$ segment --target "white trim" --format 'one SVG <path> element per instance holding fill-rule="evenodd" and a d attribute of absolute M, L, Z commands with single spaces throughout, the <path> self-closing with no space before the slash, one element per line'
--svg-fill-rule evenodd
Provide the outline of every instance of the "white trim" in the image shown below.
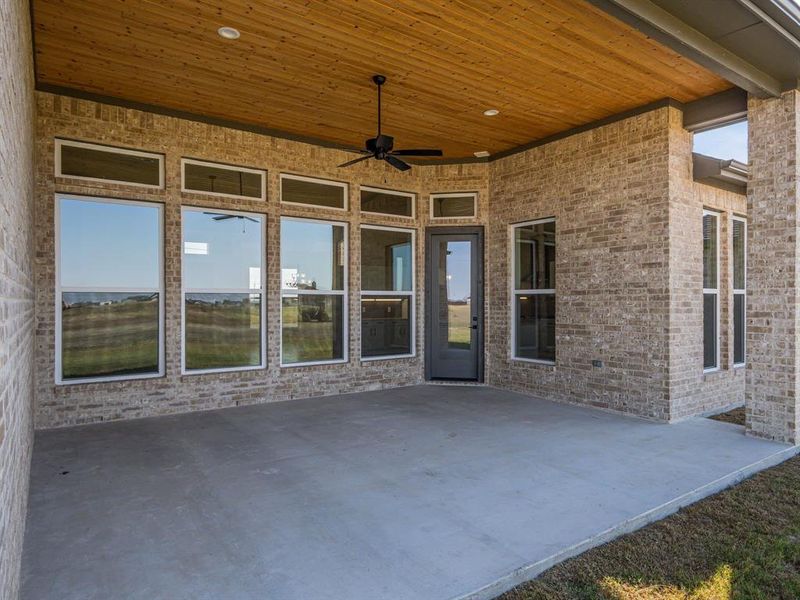
<path fill-rule="evenodd" d="M 416 219 L 416 213 L 417 195 L 412 192 L 406 192 L 362 185 L 359 185 L 359 213 L 374 216 L 396 218 L 413 220 Z M 411 203 L 411 215 L 401 215 L 363 210 L 361 204 L 362 200 L 361 191 L 375 192 L 383 194 L 409 198 Z"/>
<path fill-rule="evenodd" d="M 556 296 L 556 288 L 522 290 L 515 287 L 516 277 L 516 266 L 517 250 L 515 240 L 515 233 L 516 229 L 533 225 L 537 225 L 551 222 L 556 223 L 556 217 L 548 217 L 509 225 L 508 234 L 508 239 L 510 250 L 508 257 L 509 262 L 508 275 L 510 310 L 510 360 L 549 366 L 556 366 L 556 360 L 534 359 L 516 356 L 517 328 L 516 324 L 517 310 L 517 295 L 552 295 L 555 302 Z"/>
<path fill-rule="evenodd" d="M 159 202 L 125 200 L 116 198 L 83 197 L 79 195 L 56 193 L 54 197 L 54 246 L 55 258 L 54 265 L 55 287 L 54 299 L 55 303 L 55 348 L 54 373 L 56 385 L 68 385 L 157 378 L 165 376 L 165 299 L 164 204 Z M 104 204 L 123 204 L 157 209 L 159 226 L 158 237 L 158 254 L 159 288 L 121 288 L 117 287 L 103 288 L 78 286 L 61 288 L 61 211 L 60 202 L 65 199 L 94 202 Z M 152 373 L 62 379 L 62 293 L 79 292 L 134 293 L 158 293 L 159 297 L 158 372 Z"/>
<path fill-rule="evenodd" d="M 349 208 L 349 183 L 287 173 L 280 173 L 279 178 L 279 191 L 280 203 L 292 206 L 308 207 L 317 209 L 347 212 Z M 282 184 L 284 179 L 290 179 L 334 187 L 341 187 L 344 191 L 343 197 L 344 203 L 343 208 L 287 201 L 283 200 Z"/>
<path fill-rule="evenodd" d="M 152 189 L 165 189 L 165 172 L 164 168 L 165 158 L 164 154 L 141 151 L 101 144 L 77 141 L 59 138 L 55 138 L 55 169 L 54 173 L 56 178 L 66 178 L 80 180 L 120 184 L 128 186 Z M 61 151 L 63 146 L 91 149 L 112 154 L 119 154 L 151 158 L 157 159 L 159 166 L 159 185 L 138 183 L 122 180 L 63 174 L 62 167 Z"/>
<path fill-rule="evenodd" d="M 556 366 L 556 361 L 550 361 L 542 359 L 535 359 L 516 357 L 512 356 L 511 361 L 522 362 L 541 365 L 546 366 Z"/>
<path fill-rule="evenodd" d="M 731 276 L 733 296 L 741 295 L 743 297 L 744 311 L 744 316 L 742 326 L 742 338 L 744 361 L 732 363 L 734 368 L 741 368 L 746 366 L 747 360 L 747 321 L 746 317 L 747 313 L 747 255 L 748 245 L 747 241 L 748 225 L 747 218 L 736 215 L 731 215 Z M 735 262 L 733 259 L 734 246 L 733 248 L 733 223 L 738 221 L 744 225 L 743 248 L 744 262 L 743 267 L 744 287 L 740 288 L 735 288 Z M 734 331 L 731 356 L 735 355 L 735 326 Z"/>
<path fill-rule="evenodd" d="M 266 201 L 266 170 L 225 164 L 182 157 L 181 160 L 181 192 L 184 193 L 205 195 L 215 197 L 219 197 L 239 199 L 254 201 L 259 200 Z M 255 174 L 260 175 L 261 185 L 261 193 L 259 197 L 198 190 L 186 188 L 186 183 L 185 168 L 187 164 L 201 166 L 205 166 L 225 170 Z"/>
<path fill-rule="evenodd" d="M 266 214 L 239 211 L 235 211 L 203 207 L 181 206 L 181 248 L 180 252 L 181 260 L 181 327 L 180 331 L 181 349 L 181 375 L 191 375 L 265 369 L 267 365 L 267 359 L 266 332 L 267 328 L 266 317 L 266 224 L 267 218 Z M 218 213 L 259 219 L 261 239 L 260 250 L 260 288 L 251 289 L 237 288 L 186 288 L 184 248 L 185 238 L 185 220 L 183 216 L 185 212 Z M 201 369 L 186 369 L 186 294 L 243 294 L 260 295 L 260 354 L 261 362 L 257 365 L 247 365 L 235 367 L 225 367 Z"/>
<path fill-rule="evenodd" d="M 437 193 L 431 193 L 429 197 L 429 212 L 430 220 L 435 221 L 449 221 L 461 219 L 475 219 L 478 215 L 478 192 L 473 191 L 471 192 L 459 192 Z M 471 195 L 473 199 L 473 214 L 468 216 L 438 217 L 434 217 L 434 199 L 439 198 L 445 198 L 466 197 Z"/>
<path fill-rule="evenodd" d="M 417 326 L 416 311 L 416 295 L 417 283 L 416 278 L 417 258 L 416 229 L 410 228 L 362 224 L 360 229 L 367 229 L 411 233 L 411 261 L 412 285 L 411 290 L 394 291 L 390 290 L 369 291 L 362 288 L 363 283 L 360 282 L 359 309 L 360 311 L 364 296 L 404 296 L 409 297 L 410 313 L 410 343 L 411 353 L 363 357 L 363 335 L 361 339 L 361 345 L 359 349 L 360 361 L 366 362 L 416 357 L 416 330 Z M 359 253 L 360 265 L 364 263 Z"/>
<path fill-rule="evenodd" d="M 278 224 L 280 232 L 282 220 L 288 221 L 309 222 L 343 227 L 343 248 L 344 252 L 343 261 L 343 290 L 287 290 L 282 287 L 279 291 L 279 324 L 279 367 L 284 368 L 291 368 L 308 366 L 323 365 L 345 364 L 349 362 L 349 226 L 348 222 L 321 219 L 290 216 L 280 216 Z M 283 322 L 282 317 L 284 297 L 294 297 L 307 294 L 314 295 L 335 295 L 342 296 L 343 300 L 342 313 L 343 322 L 342 326 L 343 336 L 342 344 L 343 358 L 330 360 L 284 363 L 283 356 Z M 282 249 L 279 258 L 279 267 L 282 271 Z"/>
<path fill-rule="evenodd" d="M 710 216 L 716 219 L 715 235 L 716 239 L 715 245 L 716 251 L 716 265 L 715 269 L 716 275 L 716 288 L 703 288 L 703 295 L 715 294 L 715 301 L 716 322 L 715 326 L 716 336 L 716 345 L 715 350 L 716 354 L 715 365 L 711 367 L 703 367 L 703 373 L 706 374 L 716 372 L 721 370 L 721 343 L 720 284 L 720 212 L 704 209 L 702 214 L 703 218 Z"/>

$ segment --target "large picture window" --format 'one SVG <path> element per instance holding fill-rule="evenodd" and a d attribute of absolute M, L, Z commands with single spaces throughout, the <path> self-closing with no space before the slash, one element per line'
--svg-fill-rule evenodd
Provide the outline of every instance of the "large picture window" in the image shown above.
<path fill-rule="evenodd" d="M 734 340 L 733 344 L 734 366 L 743 366 L 746 361 L 746 242 L 747 221 L 740 217 L 732 217 L 733 288 L 733 310 Z"/>
<path fill-rule="evenodd" d="M 161 204 L 57 195 L 56 200 L 56 383 L 73 383 L 158 376 L 163 374 L 163 232 Z"/>
<path fill-rule="evenodd" d="M 549 363 L 555 363 L 555 253 L 556 247 L 554 219 L 545 219 L 516 225 L 512 227 L 513 280 L 512 285 L 512 355 L 515 359 Z"/>
<path fill-rule="evenodd" d="M 281 362 L 282 366 L 347 362 L 347 225 L 343 223 L 283 217 L 281 223 Z"/>
<path fill-rule="evenodd" d="M 414 335 L 415 247 L 414 230 L 364 225 L 361 229 L 361 318 L 362 342 L 361 355 L 364 360 L 383 358 L 413 356 L 415 348 Z"/>
<path fill-rule="evenodd" d="M 186 207 L 182 210 L 183 228 L 183 372 L 201 372 L 260 368 L 265 365 L 264 337 L 264 216 L 256 214 Z"/>
<path fill-rule="evenodd" d="M 703 239 L 703 360 L 704 371 L 713 371 L 719 368 L 719 214 L 704 210 L 702 223 Z"/>

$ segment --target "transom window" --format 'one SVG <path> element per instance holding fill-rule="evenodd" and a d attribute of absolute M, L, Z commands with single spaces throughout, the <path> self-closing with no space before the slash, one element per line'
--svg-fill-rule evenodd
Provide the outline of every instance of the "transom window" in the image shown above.
<path fill-rule="evenodd" d="M 703 360 L 703 367 L 706 372 L 717 370 L 719 365 L 719 213 L 704 210 L 702 223 L 703 235 L 703 342 L 704 347 Z"/>
<path fill-rule="evenodd" d="M 193 193 L 226 197 L 266 200 L 266 171 L 262 170 L 183 158 L 181 162 L 182 178 L 182 191 Z"/>
<path fill-rule="evenodd" d="M 264 316 L 264 236 L 265 216 L 257 214 L 186 207 L 182 209 L 183 227 L 183 372 L 202 372 L 265 367 Z"/>
<path fill-rule="evenodd" d="M 285 366 L 347 362 L 347 224 L 343 223 L 283 217 L 281 223 L 281 364 Z"/>
<path fill-rule="evenodd" d="M 340 210 L 347 210 L 348 187 L 346 183 L 288 174 L 281 174 L 280 178 L 281 184 L 281 202 L 313 207 Z"/>
<path fill-rule="evenodd" d="M 120 183 L 131 186 L 164 189 L 164 155 L 122 148 L 69 140 L 55 139 L 55 165 L 56 177 L 67 177 L 101 182 Z"/>
<path fill-rule="evenodd" d="M 415 352 L 415 234 L 414 230 L 363 225 L 361 229 L 361 318 L 362 342 L 361 355 L 363 360 L 413 356 Z"/>
<path fill-rule="evenodd" d="M 468 218 L 477 217 L 477 193 L 473 192 L 456 192 L 454 193 L 442 193 L 432 194 L 430 198 L 430 215 L 431 219 L 445 219 Z"/>
<path fill-rule="evenodd" d="M 747 264 L 746 253 L 746 243 L 747 221 L 741 217 L 733 216 L 732 221 L 733 287 L 733 312 L 734 334 L 733 352 L 734 356 L 734 366 L 743 366 L 746 361 L 746 268 Z"/>
<path fill-rule="evenodd" d="M 163 374 L 163 237 L 162 204 L 56 195 L 56 383 L 73 383 L 158 376 Z"/>
<path fill-rule="evenodd" d="M 360 190 L 361 206 L 361 212 L 366 213 L 393 216 L 414 218 L 415 212 L 416 195 L 412 193 L 404 192 L 361 186 Z"/>
<path fill-rule="evenodd" d="M 512 355 L 514 359 L 548 363 L 555 363 L 555 299 L 556 253 L 555 219 L 545 219 L 512 226 L 513 264 L 512 303 Z"/>

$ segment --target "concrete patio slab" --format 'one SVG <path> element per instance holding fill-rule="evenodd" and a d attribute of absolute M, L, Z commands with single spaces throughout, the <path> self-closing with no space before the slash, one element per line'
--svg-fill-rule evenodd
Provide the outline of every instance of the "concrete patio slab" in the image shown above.
<path fill-rule="evenodd" d="M 796 453 L 796 448 L 745 437 L 741 427 L 703 418 L 665 425 L 483 387 L 435 385 L 406 388 L 38 432 L 35 443 L 23 567 L 23 599 L 315 599 L 376 600 L 490 598 L 567 557 L 658 518 Z"/>

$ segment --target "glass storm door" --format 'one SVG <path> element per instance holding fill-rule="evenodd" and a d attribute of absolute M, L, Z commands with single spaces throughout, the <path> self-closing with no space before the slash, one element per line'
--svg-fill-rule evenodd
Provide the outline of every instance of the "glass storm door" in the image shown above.
<path fill-rule="evenodd" d="M 428 379 L 444 379 L 477 380 L 481 378 L 483 309 L 482 294 L 482 251 L 479 232 L 452 233 L 450 228 L 447 233 L 429 233 L 428 302 L 427 338 L 428 342 Z"/>

